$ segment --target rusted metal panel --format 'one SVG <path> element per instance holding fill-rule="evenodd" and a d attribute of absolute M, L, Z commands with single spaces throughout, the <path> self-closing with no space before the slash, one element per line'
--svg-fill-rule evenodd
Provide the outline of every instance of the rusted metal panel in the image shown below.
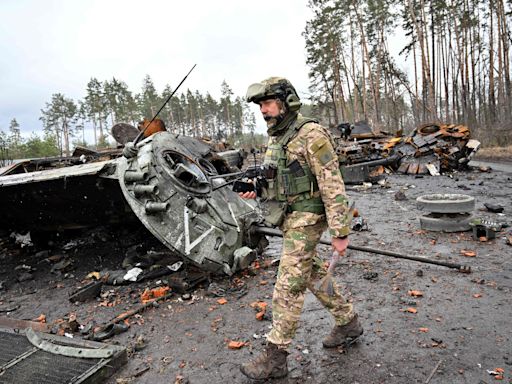
<path fill-rule="evenodd" d="M 339 156 L 340 164 L 344 166 L 353 165 L 384 158 L 388 156 L 398 155 L 402 157 L 398 162 L 394 169 L 401 173 L 418 174 L 425 174 L 429 173 L 425 166 L 429 162 L 435 162 L 437 167 L 441 172 L 464 168 L 480 146 L 478 141 L 470 139 L 470 132 L 468 126 L 430 123 L 419 126 L 407 136 L 401 137 L 374 138 L 352 142 L 336 139 L 336 150 Z M 431 157 L 432 153 L 436 157 L 434 161 Z M 428 161 L 423 159 L 427 157 Z"/>
<path fill-rule="evenodd" d="M 31 327 L 26 329 L 0 327 L 0 383 L 54 384 L 63 383 L 81 384 L 86 383 L 101 383 L 127 361 L 127 356 L 125 348 L 91 341 L 80 341 L 64 337 L 33 332 Z M 69 356 L 69 353 L 60 353 L 61 350 L 65 352 L 73 351 L 77 355 L 89 356 L 88 358 Z M 99 351 L 98 357 L 93 356 Z"/>

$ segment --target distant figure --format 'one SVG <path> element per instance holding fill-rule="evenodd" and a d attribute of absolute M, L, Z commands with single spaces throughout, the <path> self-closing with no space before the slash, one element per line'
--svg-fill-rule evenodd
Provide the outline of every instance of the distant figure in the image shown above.
<path fill-rule="evenodd" d="M 163 121 L 159 119 L 155 119 L 151 124 L 144 132 L 144 137 L 146 138 L 157 132 L 161 132 L 166 131 L 166 129 Z M 144 121 L 139 122 L 138 127 L 139 131 L 143 131 L 150 122 L 150 120 L 146 119 L 142 120 Z"/>
<path fill-rule="evenodd" d="M 349 137 L 352 131 L 352 125 L 349 123 L 342 123 L 337 126 L 337 129 L 341 132 L 341 136 L 344 140 L 348 140 Z"/>

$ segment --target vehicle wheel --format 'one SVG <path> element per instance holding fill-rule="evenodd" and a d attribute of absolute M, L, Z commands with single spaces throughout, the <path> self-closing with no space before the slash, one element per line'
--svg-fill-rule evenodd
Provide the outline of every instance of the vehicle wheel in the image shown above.
<path fill-rule="evenodd" d="M 227 150 L 229 151 L 219 152 L 218 151 L 217 155 L 225 159 L 229 166 L 235 166 L 240 167 L 243 162 L 243 159 L 240 153 L 240 151 L 236 150 Z"/>
<path fill-rule="evenodd" d="M 417 129 L 417 132 L 421 135 L 425 136 L 437 132 L 441 129 L 439 125 L 430 123 L 423 125 Z"/>
<path fill-rule="evenodd" d="M 460 194 L 431 194 L 417 197 L 417 204 L 419 209 L 434 213 L 463 213 L 472 212 L 475 207 L 475 200 L 472 196 Z"/>
<path fill-rule="evenodd" d="M 472 218 L 472 214 L 468 213 L 442 214 L 436 214 L 431 214 L 420 216 L 420 225 L 421 229 L 430 231 L 445 232 L 460 232 L 467 231 L 471 230 L 470 222 Z"/>

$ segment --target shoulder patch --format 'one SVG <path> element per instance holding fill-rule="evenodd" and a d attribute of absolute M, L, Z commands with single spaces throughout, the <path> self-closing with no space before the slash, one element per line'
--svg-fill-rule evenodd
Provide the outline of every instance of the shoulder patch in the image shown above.
<path fill-rule="evenodd" d="M 326 137 L 319 137 L 312 143 L 311 148 L 314 156 L 320 161 L 322 165 L 329 163 L 333 158 L 332 149 L 330 145 L 328 145 L 329 141 Z"/>
<path fill-rule="evenodd" d="M 312 152 L 315 153 L 323 147 L 329 141 L 324 137 L 319 137 L 312 143 L 311 148 Z"/>

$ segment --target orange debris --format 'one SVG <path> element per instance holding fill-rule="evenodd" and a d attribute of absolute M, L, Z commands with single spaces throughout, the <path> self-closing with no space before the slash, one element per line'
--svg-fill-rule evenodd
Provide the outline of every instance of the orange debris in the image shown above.
<path fill-rule="evenodd" d="M 167 294 L 171 287 L 165 286 L 162 287 L 158 287 L 153 289 L 150 289 L 146 288 L 143 293 L 142 292 L 141 299 L 142 303 L 146 303 L 150 301 L 152 301 Z"/>
<path fill-rule="evenodd" d="M 46 323 L 46 316 L 43 314 L 40 315 L 40 316 L 32 320 L 35 321 L 42 323 Z"/>
<path fill-rule="evenodd" d="M 229 341 L 228 346 L 229 349 L 239 349 L 246 345 L 247 344 L 246 342 L 238 341 Z"/>
<path fill-rule="evenodd" d="M 463 249 L 462 251 L 461 249 L 461 253 L 463 256 L 470 257 L 474 257 L 476 256 L 476 252 L 471 250 L 467 250 Z"/>

